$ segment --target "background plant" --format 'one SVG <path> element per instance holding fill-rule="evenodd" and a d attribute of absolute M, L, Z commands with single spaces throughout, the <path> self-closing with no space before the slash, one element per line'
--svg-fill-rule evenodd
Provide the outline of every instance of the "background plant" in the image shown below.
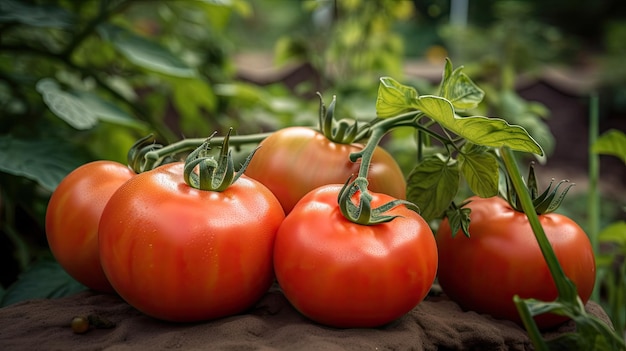
<path fill-rule="evenodd" d="M 589 226 L 591 230 L 591 235 L 595 237 L 595 241 L 597 256 L 598 275 L 597 294 L 602 294 L 604 298 L 598 299 L 611 318 L 616 330 L 626 330 L 626 220 L 616 220 L 602 226 L 599 222 L 600 213 L 599 202 L 600 195 L 596 186 L 592 186 L 589 195 Z M 592 138 L 590 148 L 591 157 L 590 178 L 592 184 L 597 184 L 599 155 L 609 155 L 617 157 L 626 164 L 626 134 L 618 130 L 613 129 L 603 133 L 598 139 Z M 592 133 L 597 132 L 597 111 L 591 117 Z M 626 204 L 622 204 L 622 211 L 626 212 Z M 595 105 L 597 109 L 597 100 Z"/>

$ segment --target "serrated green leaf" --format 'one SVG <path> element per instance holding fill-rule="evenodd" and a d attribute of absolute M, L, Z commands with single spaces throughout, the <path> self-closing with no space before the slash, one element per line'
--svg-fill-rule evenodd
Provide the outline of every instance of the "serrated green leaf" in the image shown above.
<path fill-rule="evenodd" d="M 387 118 L 415 110 L 413 106 L 414 102 L 418 97 L 417 90 L 409 86 L 400 84 L 400 83 L 393 79 L 388 77 L 382 77 L 380 80 L 376 104 L 376 110 L 378 118 Z"/>
<path fill-rule="evenodd" d="M 23 176 L 37 182 L 42 186 L 50 191 L 54 191 L 60 181 L 70 172 L 82 164 L 86 163 L 89 160 L 85 156 L 83 150 L 75 148 L 61 140 L 48 139 L 28 140 L 16 139 L 10 136 L 0 136 L 0 171 L 18 176 Z"/>
<path fill-rule="evenodd" d="M 461 172 L 473 193 L 483 198 L 497 196 L 499 189 L 499 169 L 496 157 L 491 153 L 487 153 L 484 149 L 470 146 L 471 147 L 464 147 L 464 152 L 459 153 L 458 158 Z"/>
<path fill-rule="evenodd" d="M 74 16 L 69 12 L 62 8 L 52 5 L 31 5 L 23 1 L 4 0 L 0 2 L 0 23 L 19 23 L 37 27 L 56 28 L 66 28 L 74 25 Z"/>
<path fill-rule="evenodd" d="M 490 118 L 481 116 L 459 117 L 454 114 L 453 105 L 446 99 L 441 97 L 430 95 L 420 96 L 414 103 L 414 107 L 424 112 L 427 116 L 441 124 L 445 128 L 458 135 L 475 144 L 497 148 L 506 146 L 513 150 L 527 152 L 531 152 L 539 155 L 543 155 L 543 151 L 540 145 L 521 126 L 511 125 L 504 120 L 497 118 Z"/>
<path fill-rule="evenodd" d="M 143 122 L 135 119 L 117 106 L 110 102 L 103 99 L 94 93 L 81 91 L 72 91 L 71 94 L 81 101 L 84 106 L 100 120 L 124 126 L 131 127 L 136 129 L 145 130 L 148 126 Z"/>
<path fill-rule="evenodd" d="M 616 129 L 610 129 L 599 137 L 596 141 L 592 146 L 592 152 L 599 154 L 611 155 L 615 156 L 619 158 L 626 164 L 626 134 L 623 132 Z"/>
<path fill-rule="evenodd" d="M 194 77 L 196 74 L 195 70 L 188 66 L 183 60 L 176 56 L 169 50 L 158 43 L 139 36 L 121 27 L 108 24 L 102 24 L 97 27 L 98 31 L 103 38 L 111 42 L 117 50 L 127 58 L 131 62 L 137 65 L 153 71 L 172 76 L 183 77 Z"/>
<path fill-rule="evenodd" d="M 416 204 L 421 210 L 420 214 L 425 220 L 429 221 L 442 216 L 444 212 L 449 206 L 457 192 L 460 180 L 460 174 L 457 161 L 451 160 L 446 160 L 438 156 L 433 156 L 423 159 L 410 173 L 407 180 L 407 200 Z"/>
<path fill-rule="evenodd" d="M 483 99 L 485 94 L 466 74 L 462 73 L 462 66 L 452 71 L 452 65 L 450 60 L 446 60 L 446 64 L 439 90 L 439 95 L 445 98 L 451 102 L 455 109 L 464 110 L 476 108 Z"/>
<path fill-rule="evenodd" d="M 10 286 L 2 297 L 1 307 L 7 306 L 27 299 L 44 298 L 57 298 L 71 295 L 81 291 L 88 290 L 85 286 L 79 283 L 66 273 L 57 262 L 51 259 L 42 259 L 34 264 L 27 270 L 20 275 L 17 281 Z"/>
<path fill-rule="evenodd" d="M 88 107 L 84 105 L 81 99 L 71 94 L 60 89 L 55 80 L 48 78 L 44 78 L 37 83 L 36 88 L 41 95 L 45 103 L 52 112 L 73 127 L 79 130 L 85 130 L 94 127 L 98 121 L 97 116 Z"/>

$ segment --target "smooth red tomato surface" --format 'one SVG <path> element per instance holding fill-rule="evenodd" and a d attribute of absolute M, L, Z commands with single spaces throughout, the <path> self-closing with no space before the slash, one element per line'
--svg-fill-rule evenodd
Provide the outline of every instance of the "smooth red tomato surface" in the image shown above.
<path fill-rule="evenodd" d="M 100 265 L 97 230 L 102 212 L 111 195 L 124 183 L 136 174 L 126 166 L 112 161 L 94 161 L 78 168 L 66 176 L 59 184 L 53 193 L 47 206 L 46 219 L 46 234 L 50 249 L 59 264 L 75 279 L 84 285 L 92 289 L 104 292 L 114 292 Z"/>
<path fill-rule="evenodd" d="M 317 322 L 334 327 L 373 327 L 383 325 L 400 317 L 415 307 L 427 294 L 435 278 L 437 267 L 437 255 L 435 239 L 427 223 L 415 212 L 402 205 L 394 208 L 387 213 L 401 216 L 387 223 L 368 226 L 352 223 L 343 216 L 337 203 L 340 185 L 328 185 L 317 189 L 306 195 L 286 217 L 277 234 L 274 255 L 276 277 L 285 295 L 292 305 L 304 315 Z M 394 199 L 389 195 L 373 193 L 373 207 Z"/>
<path fill-rule="evenodd" d="M 523 298 L 534 298 L 545 301 L 553 301 L 557 296 L 557 290 L 525 214 L 512 209 L 506 201 L 499 197 L 487 198 L 472 197 L 470 202 L 466 207 L 471 209 L 470 238 L 466 237 L 460 230 L 453 239 L 447 219 L 443 220 L 436 235 L 439 252 L 439 282 L 444 292 L 465 309 L 488 314 L 496 318 L 511 320 L 521 324 L 521 320 L 512 299 L 516 294 Z M 576 285 L 582 302 L 587 302 L 595 284 L 596 269 L 594 255 L 589 239 L 582 229 L 572 220 L 560 214 L 552 213 L 539 216 L 540 221 L 558 259 L 565 273 Z M 541 329 L 546 329 L 555 326 L 565 321 L 564 317 L 553 315 L 541 315 L 534 318 Z"/>
<path fill-rule="evenodd" d="M 296 203 L 308 192 L 323 185 L 345 183 L 349 176 L 358 174 L 360 161 L 350 162 L 349 155 L 353 152 L 361 150 L 363 146 L 359 144 L 338 144 L 331 141 L 322 134 L 312 129 L 303 127 L 289 127 L 275 132 L 261 142 L 260 147 L 256 152 L 246 170 L 245 174 L 259 181 L 269 188 L 276 196 L 283 206 L 285 213 L 289 213 Z M 388 152 L 378 146 L 373 155 L 368 175 L 369 187 L 372 191 L 387 194 L 400 199 L 406 199 L 406 186 L 403 173 L 396 161 Z"/>
<path fill-rule="evenodd" d="M 257 181 L 243 176 L 223 192 L 214 192 L 195 189 L 183 182 L 183 163 L 171 163 L 138 175 L 126 183 L 112 196 L 104 210 L 99 229 L 100 254 L 103 268 L 115 290 L 131 305 L 148 315 L 165 320 L 186 322 L 213 319 L 238 313 L 253 305 L 268 289 L 274 280 L 272 261 L 273 246 L 276 232 L 284 217 L 284 213 L 278 201 L 270 191 Z"/>

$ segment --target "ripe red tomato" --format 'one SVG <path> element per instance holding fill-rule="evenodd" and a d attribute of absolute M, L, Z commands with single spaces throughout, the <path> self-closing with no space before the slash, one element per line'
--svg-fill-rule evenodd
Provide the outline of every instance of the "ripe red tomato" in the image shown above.
<path fill-rule="evenodd" d="M 340 144 L 332 142 L 321 133 L 309 128 L 301 127 L 289 127 L 275 132 L 261 142 L 260 147 L 254 155 L 246 170 L 245 174 L 261 182 L 273 192 L 282 204 L 285 213 L 289 213 L 296 203 L 308 192 L 320 186 L 330 184 L 343 184 L 349 176 L 358 174 L 360 161 L 354 162 L 349 161 L 349 153 L 361 150 L 363 146 L 359 144 Z M 369 187 L 372 191 L 387 194 L 399 199 L 406 199 L 406 188 L 405 179 L 402 171 L 392 156 L 382 148 L 377 147 L 373 155 L 368 175 Z"/>
<path fill-rule="evenodd" d="M 499 197 L 487 198 L 472 197 L 470 202 L 466 207 L 471 209 L 469 233 L 469 239 L 460 230 L 453 239 L 447 219 L 443 220 L 437 232 L 436 236 L 440 259 L 438 277 L 442 289 L 452 299 L 465 309 L 487 314 L 499 319 L 506 319 L 522 323 L 513 301 L 513 296 L 517 294 L 522 298 L 534 298 L 546 301 L 553 301 L 557 296 L 557 290 L 526 216 L 523 212 L 514 211 L 506 201 Z M 538 216 L 565 274 L 577 285 L 578 293 L 583 302 L 587 302 L 592 292 L 595 283 L 596 271 L 594 255 L 589 239 L 582 229 L 572 220 L 560 214 L 551 213 Z M 567 320 L 565 317 L 545 314 L 534 317 L 540 328 L 545 329 L 555 326 Z"/>
<path fill-rule="evenodd" d="M 70 173 L 61 181 L 53 193 L 47 207 L 45 227 L 49 248 L 60 265 L 76 280 L 91 289 L 103 292 L 114 292 L 102 269 L 99 258 L 97 229 L 102 212 L 111 195 L 124 183 L 136 174 L 126 166 L 112 161 L 95 161 L 81 166 Z"/>
<path fill-rule="evenodd" d="M 334 327 L 373 327 L 383 325 L 400 317 L 416 306 L 427 294 L 435 278 L 437 267 L 437 254 L 434 236 L 427 223 L 415 212 L 403 206 L 397 206 L 386 213 L 400 216 L 387 223 L 367 226 L 353 223 L 343 216 L 337 202 L 340 185 L 327 185 L 310 192 L 297 204 L 281 225 L 276 237 L 274 256 L 274 265 L 277 279 L 286 297 L 294 307 L 304 315 L 317 322 Z M 372 205 L 375 207 L 394 199 L 386 194 L 373 193 Z"/>
<path fill-rule="evenodd" d="M 101 262 L 107 277 L 119 295 L 131 305 L 148 315 L 165 320 L 186 322 L 212 319 L 239 313 L 252 305 L 268 290 L 274 279 L 272 263 L 273 246 L 276 232 L 284 217 L 284 213 L 278 201 L 270 191 L 257 181 L 243 176 L 222 192 L 205 191 L 189 187 L 183 180 L 183 163 L 178 162 L 161 166 L 135 176 L 114 193 L 104 210 L 99 228 L 99 238 Z"/>

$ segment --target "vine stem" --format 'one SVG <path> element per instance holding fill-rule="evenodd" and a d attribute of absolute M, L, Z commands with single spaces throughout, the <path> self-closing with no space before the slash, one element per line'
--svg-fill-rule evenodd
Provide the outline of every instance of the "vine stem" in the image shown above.
<path fill-rule="evenodd" d="M 395 117 L 380 120 L 368 128 L 369 137 L 363 149 L 359 151 L 350 154 L 350 161 L 355 162 L 361 157 L 361 163 L 358 176 L 365 178 L 367 177 L 373 154 L 375 149 L 380 143 L 383 137 L 394 128 L 404 125 L 409 125 L 412 127 L 422 130 L 420 125 L 415 123 L 416 117 L 420 115 L 421 112 L 417 111 L 413 111 L 408 113 L 402 114 Z M 433 132 L 425 128 L 425 132 L 430 134 Z M 433 137 L 439 137 L 435 132 Z"/>
<path fill-rule="evenodd" d="M 584 311 L 584 307 L 577 294 L 576 288 L 572 281 L 566 276 L 550 244 L 533 205 L 531 197 L 525 185 L 513 153 L 511 149 L 503 146 L 499 150 L 507 172 L 516 191 L 521 202 L 522 207 L 536 238 L 543 256 L 557 289 L 558 293 L 557 299 L 569 304 L 573 301 L 578 301 L 578 311 Z M 549 348 L 543 339 L 537 326 L 533 320 L 529 308 L 519 296 L 515 295 L 514 301 L 524 325 L 536 349 L 542 351 L 547 351 Z"/>
<path fill-rule="evenodd" d="M 556 286 L 559 296 L 564 298 L 571 297 L 572 293 L 576 296 L 576 288 L 569 278 L 567 278 L 554 252 L 536 213 L 529 193 L 525 185 L 511 148 L 501 146 L 500 151 L 506 170 L 509 174 L 514 187 L 520 199 L 522 207 L 528 219 L 530 225 L 534 233 L 540 248 Z"/>
<path fill-rule="evenodd" d="M 207 138 L 189 138 L 187 139 L 183 139 L 158 149 L 147 152 L 144 157 L 149 162 L 155 162 L 166 157 L 187 151 L 193 150 L 197 148 L 205 142 Z M 269 132 L 267 133 L 261 133 L 248 135 L 234 136 L 230 136 L 229 141 L 229 145 L 237 147 L 241 145 L 259 143 L 273 133 Z M 225 137 L 221 136 L 216 136 L 211 138 L 211 142 L 218 144 L 223 143 Z"/>
<path fill-rule="evenodd" d="M 588 208 L 588 234 L 594 253 L 598 253 L 598 236 L 600 229 L 599 218 L 600 220 L 600 201 L 598 189 L 599 169 L 599 155 L 592 151 L 592 145 L 596 142 L 599 132 L 598 133 L 599 116 L 598 97 L 595 92 L 590 98 L 589 117 L 589 143 L 588 147 L 589 153 L 589 175 Z M 592 293 L 592 300 L 599 301 L 599 284 L 596 284 Z"/>

